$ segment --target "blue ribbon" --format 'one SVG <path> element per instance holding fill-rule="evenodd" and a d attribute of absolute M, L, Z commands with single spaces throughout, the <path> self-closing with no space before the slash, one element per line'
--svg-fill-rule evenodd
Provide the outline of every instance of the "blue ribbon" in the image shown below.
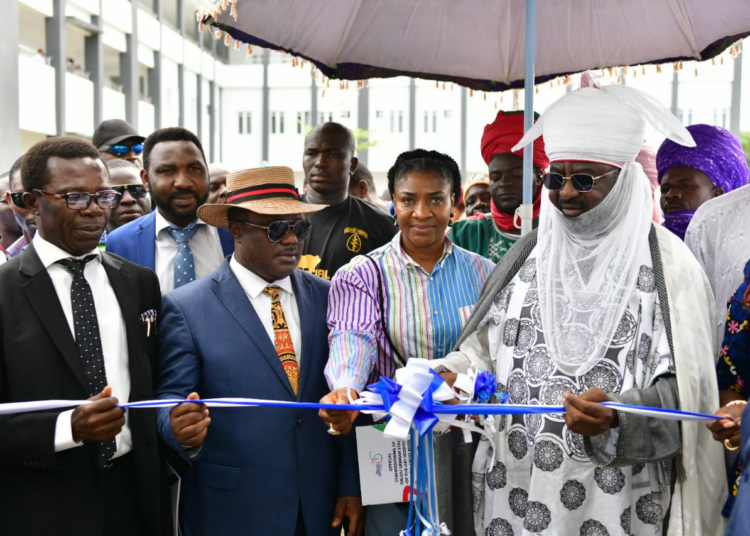
<path fill-rule="evenodd" d="M 497 383 L 494 374 L 487 371 L 480 371 L 477 375 L 475 383 L 473 403 L 487 403 L 490 398 L 495 392 L 497 388 Z"/>

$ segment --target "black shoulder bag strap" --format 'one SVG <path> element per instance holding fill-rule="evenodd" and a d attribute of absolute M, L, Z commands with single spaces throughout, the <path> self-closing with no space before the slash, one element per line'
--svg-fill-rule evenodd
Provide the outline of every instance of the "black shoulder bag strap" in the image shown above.
<path fill-rule="evenodd" d="M 405 365 L 405 361 L 393 342 L 390 336 L 385 319 L 386 317 L 384 303 L 384 291 L 383 287 L 385 283 L 384 280 L 383 275 L 377 263 L 369 254 L 363 255 L 373 264 L 376 270 L 378 279 L 378 292 L 380 312 L 381 327 L 386 339 L 392 350 L 393 354 L 393 358 L 399 368 L 406 366 Z"/>

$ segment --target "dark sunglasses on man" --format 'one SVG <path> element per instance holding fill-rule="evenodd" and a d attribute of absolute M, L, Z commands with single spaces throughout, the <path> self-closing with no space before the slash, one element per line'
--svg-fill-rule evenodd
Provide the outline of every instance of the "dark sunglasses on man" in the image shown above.
<path fill-rule="evenodd" d="M 122 196 L 123 196 L 126 190 L 134 199 L 142 199 L 146 197 L 148 193 L 144 185 L 142 184 L 128 184 L 124 185 L 119 185 L 111 186 L 111 189 L 117 192 Z"/>
<path fill-rule="evenodd" d="M 589 192 L 593 189 L 594 181 L 599 179 L 612 173 L 620 170 L 616 168 L 606 173 L 599 176 L 594 176 L 584 173 L 576 173 L 568 177 L 558 173 L 547 173 L 543 175 L 544 184 L 547 189 L 553 191 L 558 191 L 562 189 L 565 180 L 570 180 L 575 190 L 579 192 Z"/>
<path fill-rule="evenodd" d="M 23 209 L 27 208 L 23 202 L 22 197 L 24 192 L 13 192 L 7 191 L 5 198 L 6 203 L 10 204 L 11 200 L 16 207 Z"/>
<path fill-rule="evenodd" d="M 287 235 L 290 229 L 298 240 L 305 240 L 309 235 L 313 225 L 307 220 L 296 220 L 288 221 L 280 220 L 271 223 L 268 227 L 247 222 L 240 222 L 243 224 L 259 228 L 266 229 L 268 238 L 272 242 L 279 242 Z"/>
<path fill-rule="evenodd" d="M 94 199 L 98 206 L 105 210 L 110 210 L 118 206 L 121 196 L 121 194 L 113 190 L 105 190 L 92 194 L 84 192 L 74 192 L 63 194 L 51 193 L 36 188 L 33 192 L 42 196 L 65 200 L 67 208 L 74 210 L 86 210 Z"/>
<path fill-rule="evenodd" d="M 132 150 L 133 154 L 137 156 L 141 155 L 143 151 L 143 144 L 139 143 L 131 146 L 123 144 L 116 144 L 102 147 L 101 150 L 108 152 L 113 155 L 119 157 L 123 157 L 128 154 L 128 152 Z"/>

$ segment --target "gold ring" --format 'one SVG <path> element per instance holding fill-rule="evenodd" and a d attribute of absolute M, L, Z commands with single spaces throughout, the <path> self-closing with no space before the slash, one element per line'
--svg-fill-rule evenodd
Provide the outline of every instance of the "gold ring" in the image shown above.
<path fill-rule="evenodd" d="M 330 435 L 334 436 L 338 436 L 341 435 L 341 432 L 334 429 L 332 423 L 329 425 L 329 429 L 327 431 Z"/>
<path fill-rule="evenodd" d="M 739 445 L 735 446 L 732 445 L 729 441 L 729 439 L 725 439 L 724 441 L 724 445 L 727 449 L 731 451 L 737 450 L 741 447 Z"/>

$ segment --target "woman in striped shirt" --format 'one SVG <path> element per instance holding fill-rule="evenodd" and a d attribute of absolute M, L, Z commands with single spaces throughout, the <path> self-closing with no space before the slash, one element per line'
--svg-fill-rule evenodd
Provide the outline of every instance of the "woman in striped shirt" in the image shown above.
<path fill-rule="evenodd" d="M 401 154 L 388 174 L 388 183 L 400 232 L 389 243 L 366 256 L 358 256 L 337 272 L 333 279 L 329 297 L 328 315 L 330 355 L 325 373 L 332 391 L 323 401 L 347 400 L 347 391 L 350 387 L 355 395 L 380 376 L 389 376 L 410 357 L 432 359 L 442 358 L 453 348 L 466 321 L 493 266 L 491 261 L 454 245 L 446 236 L 454 203 L 460 192 L 461 178 L 457 164 L 448 155 L 419 149 Z M 368 507 L 367 536 L 396 534 L 405 527 L 406 509 L 392 505 Z M 348 434 L 355 416 L 353 412 L 320 411 L 321 418 L 335 430 Z M 450 513 L 444 514 L 440 516 L 450 523 Z"/>

